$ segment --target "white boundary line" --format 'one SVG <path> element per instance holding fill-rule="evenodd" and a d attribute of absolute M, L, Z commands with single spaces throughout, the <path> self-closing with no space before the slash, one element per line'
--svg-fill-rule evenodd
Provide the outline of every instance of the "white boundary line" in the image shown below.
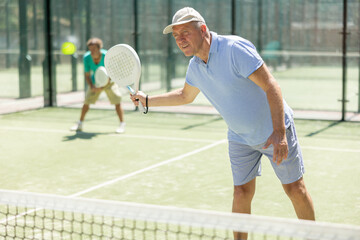
<path fill-rule="evenodd" d="M 360 149 L 348 149 L 332 148 L 319 147 L 305 146 L 301 146 L 300 144 L 301 149 L 319 150 L 323 151 L 327 151 L 344 152 L 349 152 L 360 153 Z"/>
<path fill-rule="evenodd" d="M 194 155 L 201 152 L 221 144 L 227 142 L 226 138 L 221 140 L 192 151 L 164 161 L 158 163 L 142 169 L 133 172 L 119 177 L 114 179 L 95 186 L 89 188 L 71 195 L 68 197 L 77 197 L 89 192 L 93 191 L 98 189 L 112 184 L 126 179 L 132 177 L 141 173 L 143 173 L 167 164 L 181 160 L 192 155 Z"/>
<path fill-rule="evenodd" d="M 69 198 L 75 197 L 78 197 L 86 193 L 88 193 L 101 188 L 115 183 L 126 179 L 134 176 L 151 170 L 183 159 L 187 157 L 191 156 L 206 150 L 226 142 L 228 141 L 226 139 L 222 139 L 222 140 L 214 142 L 201 148 L 197 149 L 170 159 L 160 162 L 139 170 L 133 172 L 119 177 L 114 179 L 97 185 L 71 195 L 65 196 Z M 0 224 L 16 219 L 19 217 L 23 216 L 36 211 L 42 210 L 44 208 L 37 208 L 21 213 L 20 213 L 13 217 L 0 220 Z"/>
<path fill-rule="evenodd" d="M 163 140 L 193 142 L 213 142 L 212 140 L 204 139 L 183 138 L 171 137 L 164 136 L 142 135 L 120 134 L 108 134 L 108 136 L 119 137 L 129 138 L 150 139 Z M 66 130 L 50 129 L 27 128 L 18 127 L 0 127 L 0 130 L 9 130 L 20 131 L 37 132 L 58 133 L 75 133 Z M 301 149 L 306 149 L 322 151 L 344 152 L 348 152 L 359 153 L 360 149 L 349 149 L 333 148 L 329 148 L 313 146 L 305 146 L 301 145 Z M 83 132 L 79 134 L 85 134 L 83 135 L 90 134 L 90 133 Z M 101 133 L 98 134 L 101 135 Z"/>
<path fill-rule="evenodd" d="M 105 134 L 98 132 L 100 133 L 95 133 L 95 134 L 104 135 L 115 137 L 133 138 L 148 139 L 165 140 L 178 141 L 199 142 L 205 142 L 210 143 L 215 141 L 213 140 L 206 139 L 184 138 L 173 137 L 163 136 L 139 135 L 129 134 L 111 134 L 113 133 Z M 28 128 L 18 127 L 0 127 L 0 130 L 10 130 L 19 131 L 34 132 L 55 133 L 59 133 L 76 134 L 75 132 L 69 130 L 49 129 Z M 81 135 L 94 134 L 89 132 L 79 132 L 77 134 Z"/>
<path fill-rule="evenodd" d="M 195 142 L 201 142 L 210 143 L 215 141 L 213 140 L 203 139 L 185 138 L 172 137 L 164 136 L 145 135 L 140 135 L 122 134 L 109 134 L 109 136 L 117 137 L 134 138 L 148 139 L 159 140 L 167 140 L 176 141 Z"/>

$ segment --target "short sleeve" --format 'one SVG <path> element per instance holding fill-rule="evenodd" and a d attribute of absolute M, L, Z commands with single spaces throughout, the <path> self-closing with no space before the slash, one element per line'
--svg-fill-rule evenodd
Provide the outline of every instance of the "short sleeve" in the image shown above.
<path fill-rule="evenodd" d="M 246 78 L 247 78 L 256 70 L 261 66 L 262 66 L 264 62 L 263 60 L 256 50 L 255 46 L 251 43 L 251 42 L 243 40 L 245 41 L 238 41 L 233 44 L 231 53 L 232 63 L 234 68 L 237 73 Z"/>

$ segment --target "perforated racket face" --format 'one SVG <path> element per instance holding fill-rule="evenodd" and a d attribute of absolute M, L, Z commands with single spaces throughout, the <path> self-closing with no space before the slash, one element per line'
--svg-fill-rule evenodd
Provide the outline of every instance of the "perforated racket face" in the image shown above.
<path fill-rule="evenodd" d="M 104 63 L 109 77 L 114 81 L 120 86 L 125 86 L 130 85 L 139 81 L 141 73 L 141 66 L 139 58 L 137 54 L 133 48 L 126 44 L 118 44 L 109 49 L 106 53 Z"/>
<path fill-rule="evenodd" d="M 107 74 L 107 72 L 105 68 L 106 67 L 101 66 L 99 67 L 98 68 L 95 73 L 95 83 L 96 87 L 101 87 L 105 86 L 108 82 L 108 78 L 109 78 Z"/>

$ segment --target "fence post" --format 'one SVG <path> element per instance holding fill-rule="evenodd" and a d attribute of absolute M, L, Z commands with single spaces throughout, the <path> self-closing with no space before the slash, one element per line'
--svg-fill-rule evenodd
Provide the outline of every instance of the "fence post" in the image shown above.
<path fill-rule="evenodd" d="M 72 83 L 72 91 L 77 91 L 77 60 L 78 56 L 77 53 L 75 53 L 70 56 L 71 60 L 71 73 L 72 79 L 71 77 Z M 74 4 L 70 7 L 70 33 L 73 38 L 74 35 L 74 9 L 73 11 L 74 7 L 75 9 Z"/>
<path fill-rule="evenodd" d="M 55 69 L 55 64 L 52 57 L 52 38 L 51 15 L 51 0 L 44 0 L 44 26 L 45 32 L 44 30 L 45 46 L 45 58 L 43 62 L 43 74 L 44 94 L 44 106 L 56 106 L 56 92 Z"/>
<path fill-rule="evenodd" d="M 258 22 L 257 40 L 257 46 L 256 46 L 260 54 L 263 50 L 263 46 L 262 37 L 263 32 L 262 25 L 263 20 L 262 17 L 263 17 L 262 10 L 262 0 L 258 0 L 257 4 Z"/>
<path fill-rule="evenodd" d="M 19 68 L 19 97 L 24 98 L 31 97 L 31 76 L 30 72 L 31 62 L 31 58 L 28 54 L 28 43 L 27 38 L 28 40 L 27 27 L 27 0 L 19 0 L 19 16 L 20 34 L 19 32 L 20 38 L 20 45 Z"/>
<path fill-rule="evenodd" d="M 174 77 L 173 52 L 172 54 L 171 34 L 167 34 L 167 50 L 166 69 L 166 90 L 169 91 L 171 90 L 171 82 L 173 77 Z M 169 24 L 172 20 L 172 0 L 168 0 L 168 10 L 167 21 Z"/>
<path fill-rule="evenodd" d="M 343 17 L 342 44 L 342 101 L 342 114 L 341 121 L 345 121 L 346 110 L 346 106 L 347 98 L 346 100 L 347 82 L 347 33 L 347 0 L 343 0 Z"/>
<path fill-rule="evenodd" d="M 10 0 L 7 0 L 5 4 L 5 13 L 6 31 L 6 47 L 9 52 L 10 49 L 10 29 L 9 12 L 9 4 Z M 11 65 L 10 60 L 10 54 L 11 53 L 7 52 L 6 57 L 6 68 L 10 68 Z"/>
<path fill-rule="evenodd" d="M 91 4 L 91 0 L 86 0 L 85 15 L 86 13 L 86 32 L 85 34 L 86 38 L 85 42 L 86 42 L 90 39 L 92 35 L 91 26 L 91 11 L 92 7 Z M 88 85 L 84 76 L 84 88 L 85 92 L 86 92 L 89 86 Z M 85 43 L 85 48 L 87 51 L 87 47 Z"/>
<path fill-rule="evenodd" d="M 72 55 L 71 56 L 71 64 L 72 86 L 72 91 L 77 91 L 77 64 L 78 54 L 76 53 Z"/>
<path fill-rule="evenodd" d="M 359 49 L 358 66 L 358 113 L 360 113 L 360 16 L 358 16 L 358 33 Z M 358 4 L 358 11 L 360 14 L 360 1 Z"/>
<path fill-rule="evenodd" d="M 32 6 L 33 14 L 33 40 L 34 38 L 33 48 L 34 50 L 38 50 L 38 39 L 37 22 L 37 16 L 36 1 L 33 1 L 33 8 Z M 37 53 L 34 53 L 32 59 L 32 60 L 35 66 L 38 62 L 38 58 Z"/>
<path fill-rule="evenodd" d="M 235 0 L 231 0 L 231 33 L 232 35 L 236 35 L 236 2 Z"/>

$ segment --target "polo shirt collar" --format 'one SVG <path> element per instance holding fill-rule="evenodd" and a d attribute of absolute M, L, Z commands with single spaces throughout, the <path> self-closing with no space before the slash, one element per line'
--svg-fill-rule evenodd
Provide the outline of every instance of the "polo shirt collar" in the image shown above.
<path fill-rule="evenodd" d="M 212 53 L 216 53 L 218 50 L 218 37 L 217 33 L 210 31 L 211 37 L 212 37 L 211 40 L 210 51 L 209 49 L 208 63 L 209 63 L 211 56 Z M 197 63 L 203 63 L 203 61 L 199 58 L 200 57 L 194 56 Z"/>
<path fill-rule="evenodd" d="M 209 54 L 214 53 L 216 53 L 218 50 L 218 37 L 217 33 L 213 32 L 210 32 L 210 33 L 212 37 L 210 49 Z"/>

